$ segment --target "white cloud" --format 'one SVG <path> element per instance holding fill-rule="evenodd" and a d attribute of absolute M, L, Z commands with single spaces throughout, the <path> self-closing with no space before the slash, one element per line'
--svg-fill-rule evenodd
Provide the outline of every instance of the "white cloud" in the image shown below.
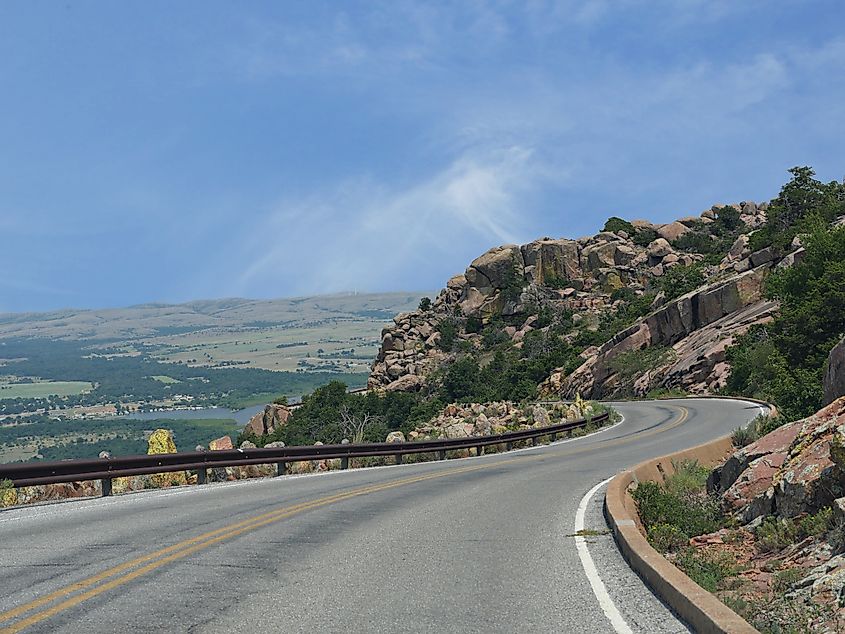
<path fill-rule="evenodd" d="M 420 267 L 441 270 L 443 259 L 465 261 L 467 250 L 524 240 L 527 218 L 520 213 L 523 198 L 544 174 L 543 166 L 537 164 L 529 148 L 511 147 L 481 155 L 467 154 L 453 161 L 447 168 L 423 182 L 404 189 L 391 190 L 364 180 L 344 184 L 331 193 L 302 201 L 284 201 L 257 227 L 250 228 L 253 237 L 245 249 L 245 253 L 261 253 L 252 259 L 237 281 L 238 293 L 248 293 L 281 282 L 308 293 L 402 285 L 401 280 L 420 279 Z M 276 237 L 267 248 L 267 236 Z"/>

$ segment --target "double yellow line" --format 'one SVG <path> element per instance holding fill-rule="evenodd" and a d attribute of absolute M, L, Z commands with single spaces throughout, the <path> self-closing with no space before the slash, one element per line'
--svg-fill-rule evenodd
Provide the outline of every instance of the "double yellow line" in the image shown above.
<path fill-rule="evenodd" d="M 179 542 L 167 547 L 120 564 L 83 580 L 70 584 L 44 596 L 0 614 L 0 625 L 36 611 L 32 614 L 0 629 L 0 633 L 16 633 L 101 594 L 130 582 L 168 564 L 227 540 L 306 511 L 360 496 L 429 480 L 496 467 L 504 464 L 553 456 L 573 455 L 596 449 L 597 444 L 586 447 L 549 453 L 526 455 L 484 464 L 451 469 L 429 474 L 405 478 L 386 483 L 365 486 L 267 512 Z M 689 414 L 682 406 L 680 416 L 664 427 L 660 427 L 626 438 L 619 438 L 603 443 L 601 447 L 623 444 L 651 435 L 671 430 L 684 422 Z"/>
<path fill-rule="evenodd" d="M 0 624 L 10 621 L 66 597 L 70 597 L 61 602 L 35 613 L 13 624 L 0 628 L 1 633 L 15 633 L 40 622 L 89 599 L 134 580 L 172 562 L 227 540 L 305 511 L 364 495 L 428 480 L 489 468 L 518 460 L 514 458 L 506 461 L 466 467 L 425 475 L 406 478 L 387 483 L 362 487 L 271 511 L 177 543 L 118 565 L 80 581 L 66 586 L 44 596 L 0 614 Z"/>

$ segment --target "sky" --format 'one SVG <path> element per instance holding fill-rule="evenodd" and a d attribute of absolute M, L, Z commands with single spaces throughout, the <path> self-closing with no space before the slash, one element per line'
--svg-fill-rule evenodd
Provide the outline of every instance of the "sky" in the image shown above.
<path fill-rule="evenodd" d="M 234 296 L 264 298 L 337 292 L 437 289 L 490 247 L 548 236 L 573 238 L 597 232 L 610 215 L 666 222 L 727 202 L 774 198 L 793 165 L 811 165 L 824 182 L 845 177 L 845 4 L 839 0 L 606 0 L 421 2 L 89 1 L 4 0 L 0 5 L 0 312 L 102 307 Z"/>

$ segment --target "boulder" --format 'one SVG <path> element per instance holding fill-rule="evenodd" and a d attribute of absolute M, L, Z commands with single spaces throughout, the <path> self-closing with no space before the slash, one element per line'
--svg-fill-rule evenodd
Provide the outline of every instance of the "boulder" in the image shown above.
<path fill-rule="evenodd" d="M 845 337 L 830 351 L 826 365 L 823 380 L 823 385 L 824 405 L 828 404 L 845 394 Z"/>
<path fill-rule="evenodd" d="M 389 432 L 384 442 L 391 443 L 402 443 L 406 442 L 406 438 L 402 431 L 393 431 Z"/>
<path fill-rule="evenodd" d="M 671 245 L 666 239 L 661 237 L 656 239 L 648 245 L 647 250 L 648 255 L 651 261 L 653 259 L 659 261 L 665 256 L 673 252 Z"/>
<path fill-rule="evenodd" d="M 265 411 L 255 414 L 244 428 L 243 433 L 248 434 L 253 434 L 257 436 L 264 436 L 272 433 L 277 429 L 286 424 L 292 413 L 290 409 L 285 405 L 273 404 L 265 406 Z"/>
<path fill-rule="evenodd" d="M 480 289 L 485 288 L 500 289 L 504 288 L 515 273 L 521 278 L 523 274 L 523 270 L 525 265 L 520 247 L 516 245 L 505 245 L 491 249 L 471 263 L 465 274 L 466 280 L 470 286 Z"/>
<path fill-rule="evenodd" d="M 548 410 L 541 405 L 535 405 L 532 409 L 532 416 L 535 426 L 540 427 L 545 427 L 551 425 L 551 422 Z"/>
<path fill-rule="evenodd" d="M 423 388 L 426 384 L 426 380 L 424 377 L 414 374 L 407 374 L 387 384 L 383 389 L 387 392 L 416 392 Z"/>
<path fill-rule="evenodd" d="M 230 450 L 234 448 L 231 437 L 227 435 L 217 439 L 213 440 L 209 443 L 209 450 L 213 451 L 226 450 Z"/>
<path fill-rule="evenodd" d="M 723 486 L 730 483 L 722 496 L 723 506 L 741 520 L 747 522 L 764 515 L 773 514 L 790 519 L 804 513 L 816 513 L 845 495 L 845 456 L 840 455 L 845 437 L 845 396 L 834 401 L 812 416 L 784 425 L 733 455 L 721 470 L 720 479 Z"/>
<path fill-rule="evenodd" d="M 150 436 L 148 440 L 148 455 L 167 454 L 176 453 L 177 451 L 171 431 L 164 429 L 156 429 Z M 164 487 L 172 485 L 182 485 L 186 484 L 186 476 L 184 471 L 177 471 L 177 472 L 154 474 L 149 478 L 153 487 Z"/>
<path fill-rule="evenodd" d="M 554 240 L 547 237 L 530 243 L 522 247 L 522 251 L 525 268 L 533 267 L 530 278 L 535 284 L 542 285 L 549 280 L 570 280 L 582 276 L 578 246 L 574 240 Z"/>
<path fill-rule="evenodd" d="M 689 228 L 680 222 L 676 221 L 671 223 L 660 226 L 657 230 L 658 235 L 662 238 L 670 242 L 673 242 L 683 235 L 689 232 Z"/>

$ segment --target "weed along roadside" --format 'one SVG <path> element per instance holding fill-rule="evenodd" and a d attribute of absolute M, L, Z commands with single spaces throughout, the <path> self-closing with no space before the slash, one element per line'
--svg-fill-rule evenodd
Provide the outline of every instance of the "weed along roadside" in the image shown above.
<path fill-rule="evenodd" d="M 606 510 L 618 544 L 631 565 L 682 618 L 701 631 L 759 631 L 764 633 L 842 631 L 845 590 L 845 500 L 835 484 L 842 477 L 835 429 L 845 421 L 845 399 L 840 399 L 809 418 L 789 423 L 775 416 L 761 415 L 729 437 L 641 464 L 616 476 L 607 489 Z"/>

